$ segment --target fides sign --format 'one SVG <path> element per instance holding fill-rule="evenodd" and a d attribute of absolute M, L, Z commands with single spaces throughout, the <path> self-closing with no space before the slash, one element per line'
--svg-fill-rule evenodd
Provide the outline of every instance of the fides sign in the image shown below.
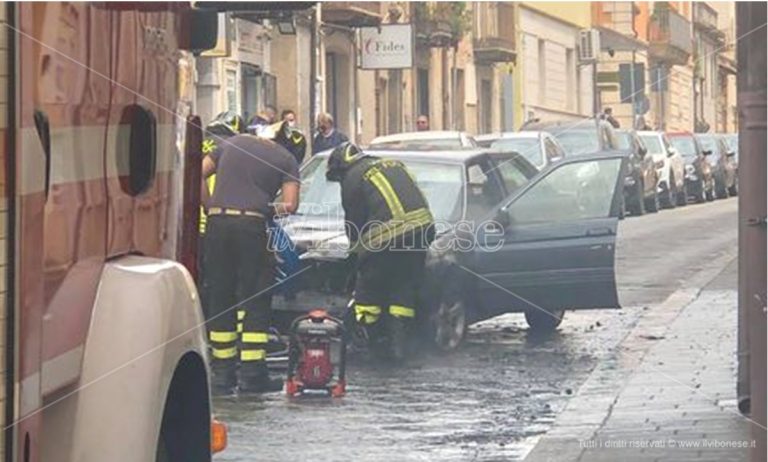
<path fill-rule="evenodd" d="M 377 27 L 364 27 L 360 29 L 360 41 L 361 69 L 390 69 L 411 68 L 413 64 L 413 53 L 412 26 L 408 24 L 394 24 Z"/>

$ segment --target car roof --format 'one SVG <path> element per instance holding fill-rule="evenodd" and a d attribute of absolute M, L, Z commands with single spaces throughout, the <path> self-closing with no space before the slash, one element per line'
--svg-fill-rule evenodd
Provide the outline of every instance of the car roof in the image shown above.
<path fill-rule="evenodd" d="M 371 144 L 395 142 L 408 141 L 420 141 L 442 139 L 450 139 L 454 138 L 459 139 L 462 137 L 462 132 L 458 131 L 438 131 L 428 131 L 406 132 L 376 137 L 371 142 Z M 470 137 L 465 132 L 464 136 Z"/>
<path fill-rule="evenodd" d="M 526 125 L 523 131 L 544 131 L 549 132 L 553 129 L 559 128 L 569 130 L 578 130 L 593 129 L 598 124 L 604 124 L 608 122 L 592 118 L 584 118 L 586 119 L 574 120 L 561 120 L 541 122 L 534 122 Z"/>
<path fill-rule="evenodd" d="M 527 131 L 511 132 L 506 132 L 500 133 L 495 136 L 494 140 L 508 139 L 527 138 L 537 138 L 543 134 L 548 134 L 548 132 L 529 130 L 531 131 Z"/>
<path fill-rule="evenodd" d="M 369 148 L 364 150 L 365 153 L 373 156 L 385 158 L 393 158 L 397 159 L 404 158 L 427 161 L 432 161 L 437 163 L 444 162 L 461 162 L 466 163 L 470 160 L 490 154 L 487 150 L 475 148 L 471 148 L 451 150 L 421 150 L 409 149 L 405 150 Z M 328 157 L 333 150 L 328 150 L 319 153 L 312 157 Z"/>

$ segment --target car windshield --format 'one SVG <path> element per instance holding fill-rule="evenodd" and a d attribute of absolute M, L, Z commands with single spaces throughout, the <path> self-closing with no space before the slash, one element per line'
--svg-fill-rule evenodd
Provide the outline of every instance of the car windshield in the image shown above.
<path fill-rule="evenodd" d="M 438 148 L 460 148 L 463 146 L 460 138 L 433 138 L 429 139 L 404 139 L 373 143 L 371 144 L 377 148 L 382 147 L 394 147 L 406 145 L 407 146 L 430 146 Z"/>
<path fill-rule="evenodd" d="M 704 152 L 708 151 L 711 152 L 707 155 L 707 159 L 710 163 L 715 162 L 719 159 L 720 153 L 717 143 L 717 140 L 711 135 L 698 135 L 698 139 Z"/>
<path fill-rule="evenodd" d="M 500 139 L 491 144 L 491 149 L 505 152 L 514 151 L 521 155 L 535 166 L 540 168 L 544 166 L 544 156 L 541 148 L 541 144 L 537 138 L 508 138 L 504 139 Z"/>
<path fill-rule="evenodd" d="M 445 163 L 399 159 L 403 162 L 414 177 L 419 187 L 425 196 L 435 219 L 439 221 L 454 223 L 461 218 L 464 204 L 463 197 L 464 192 L 463 183 L 463 163 Z M 326 181 L 325 176 L 327 157 L 315 157 L 301 171 L 302 182 L 299 208 L 297 213 L 301 215 L 339 217 L 343 216 L 339 183 Z"/>
<path fill-rule="evenodd" d="M 623 132 L 618 132 L 618 130 L 615 134 L 618 142 L 618 148 L 624 150 L 630 150 L 632 145 L 631 142 L 631 137 L 629 133 Z"/>
<path fill-rule="evenodd" d="M 694 139 L 689 136 L 674 136 L 670 138 L 670 142 L 678 151 L 684 158 L 695 158 L 697 154 L 695 143 Z"/>
<path fill-rule="evenodd" d="M 562 131 L 554 131 L 550 132 L 560 143 L 568 155 L 576 155 L 592 153 L 596 152 L 600 150 L 600 146 L 596 131 L 592 130 L 569 130 L 563 127 Z"/>
<path fill-rule="evenodd" d="M 654 134 L 647 134 L 645 135 L 640 135 L 640 137 L 646 146 L 649 154 L 656 155 L 661 155 L 665 154 L 664 149 L 659 136 Z"/>

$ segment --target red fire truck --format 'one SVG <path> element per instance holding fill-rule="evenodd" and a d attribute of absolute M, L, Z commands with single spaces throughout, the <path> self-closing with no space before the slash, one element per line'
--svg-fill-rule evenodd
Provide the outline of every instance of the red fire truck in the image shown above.
<path fill-rule="evenodd" d="M 195 218 L 199 177 L 199 125 L 182 113 L 184 85 L 180 85 L 179 60 L 211 36 L 199 28 L 200 18 L 188 3 L 54 3 L 6 3 L 0 6 L 0 231 L 0 298 L 3 424 L 2 460 L 11 462 L 122 461 L 211 461 L 211 419 L 203 320 L 194 280 L 182 262 L 194 261 Z"/>

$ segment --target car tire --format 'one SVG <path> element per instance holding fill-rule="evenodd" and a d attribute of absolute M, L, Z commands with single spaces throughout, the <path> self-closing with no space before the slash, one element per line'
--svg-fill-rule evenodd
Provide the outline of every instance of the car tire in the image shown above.
<path fill-rule="evenodd" d="M 708 199 L 708 195 L 707 190 L 706 183 L 704 180 L 700 180 L 698 184 L 697 190 L 696 203 L 700 204 L 706 202 Z"/>
<path fill-rule="evenodd" d="M 662 196 L 661 201 L 663 208 L 675 208 L 677 201 L 677 189 L 674 176 L 670 172 L 669 180 L 668 184 L 667 184 Z"/>
<path fill-rule="evenodd" d="M 541 334 L 553 332 L 562 322 L 565 310 L 545 310 L 537 308 L 533 308 L 525 311 L 525 318 L 529 327 L 532 332 Z"/>
<path fill-rule="evenodd" d="M 458 348 L 464 340 L 468 329 L 466 304 L 457 284 L 453 284 L 448 280 L 442 286 L 439 300 L 434 311 L 430 316 L 429 324 L 432 344 L 438 351 L 449 352 Z"/>
<path fill-rule="evenodd" d="M 640 216 L 644 215 L 645 211 L 644 196 L 644 186 L 642 182 L 638 182 L 634 194 L 630 198 L 629 203 L 627 208 L 630 213 L 634 216 Z"/>
<path fill-rule="evenodd" d="M 724 184 L 721 183 L 723 182 L 717 182 L 716 180 L 715 187 L 715 195 L 717 199 L 724 199 L 728 198 L 728 191 Z"/>
<path fill-rule="evenodd" d="M 647 211 L 653 213 L 657 213 L 660 208 L 660 204 L 659 199 L 658 192 L 655 187 L 651 198 L 645 199 L 645 207 Z"/>
<path fill-rule="evenodd" d="M 677 206 L 682 207 L 686 206 L 687 205 L 688 195 L 687 184 L 683 183 L 682 189 L 683 190 L 678 192 L 677 197 Z"/>

